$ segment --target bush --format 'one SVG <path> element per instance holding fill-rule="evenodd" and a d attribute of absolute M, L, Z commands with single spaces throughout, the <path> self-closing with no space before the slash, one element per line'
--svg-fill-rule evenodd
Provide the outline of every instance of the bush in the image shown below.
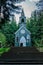
<path fill-rule="evenodd" d="M 2 26 L 2 31 L 5 35 L 6 36 L 7 44 L 8 45 L 14 44 L 15 40 L 14 41 L 15 37 L 15 34 L 14 34 L 16 31 L 18 27 L 17 26 L 16 22 L 14 21 L 12 21 L 9 25 L 8 21 L 7 23 L 4 23 L 6 24 Z"/>
<path fill-rule="evenodd" d="M 0 48 L 0 56 L 4 53 L 9 51 L 10 49 L 10 47 L 6 48 Z"/>
<path fill-rule="evenodd" d="M 5 46 L 6 41 L 6 37 L 1 31 L 0 34 L 0 44 L 3 46 Z"/>

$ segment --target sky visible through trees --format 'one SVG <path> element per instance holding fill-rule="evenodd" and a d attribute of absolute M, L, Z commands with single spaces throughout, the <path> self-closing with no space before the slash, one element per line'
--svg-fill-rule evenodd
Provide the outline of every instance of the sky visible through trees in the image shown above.
<path fill-rule="evenodd" d="M 32 10 L 33 12 L 36 8 L 37 9 L 36 3 L 40 0 L 26 0 L 23 2 L 15 5 L 19 5 L 22 6 L 23 9 L 25 14 L 26 18 L 30 18 L 31 16 Z M 19 18 L 20 14 L 19 15 L 15 13 L 15 15 L 17 23 L 19 22 Z"/>

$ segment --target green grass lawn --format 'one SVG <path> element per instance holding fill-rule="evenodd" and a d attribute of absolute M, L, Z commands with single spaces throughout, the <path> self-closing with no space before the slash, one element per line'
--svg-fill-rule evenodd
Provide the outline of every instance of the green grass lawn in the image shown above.
<path fill-rule="evenodd" d="M 0 48 L 0 56 L 5 52 L 7 52 L 11 49 L 9 48 Z"/>

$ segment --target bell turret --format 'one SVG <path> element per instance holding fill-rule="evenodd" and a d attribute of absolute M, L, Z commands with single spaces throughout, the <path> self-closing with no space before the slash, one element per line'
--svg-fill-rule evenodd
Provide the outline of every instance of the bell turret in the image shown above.
<path fill-rule="evenodd" d="M 26 25 L 26 19 L 23 8 L 21 14 L 20 18 L 19 23 L 19 25 L 20 27 L 24 25 L 25 27 Z"/>

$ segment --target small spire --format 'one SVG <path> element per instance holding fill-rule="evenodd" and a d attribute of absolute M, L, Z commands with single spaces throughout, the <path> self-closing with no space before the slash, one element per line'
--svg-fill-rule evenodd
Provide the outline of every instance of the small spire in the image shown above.
<path fill-rule="evenodd" d="M 21 16 L 24 16 L 24 10 L 22 8 Z"/>

